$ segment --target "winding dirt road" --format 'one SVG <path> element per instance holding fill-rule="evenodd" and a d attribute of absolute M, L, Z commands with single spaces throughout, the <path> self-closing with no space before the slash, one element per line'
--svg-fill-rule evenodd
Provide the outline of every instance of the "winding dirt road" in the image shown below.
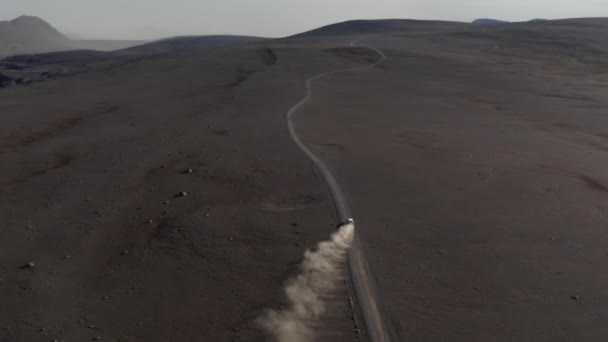
<path fill-rule="evenodd" d="M 348 260 L 351 282 L 355 291 L 356 301 L 359 305 L 360 312 L 363 317 L 365 335 L 370 342 L 383 342 L 396 341 L 396 336 L 393 328 L 389 325 L 390 321 L 386 316 L 385 311 L 376 288 L 371 270 L 363 252 L 362 243 L 355 232 L 355 237 L 353 245 L 349 251 Z M 286 117 L 290 134 L 293 140 L 314 164 L 321 174 L 329 187 L 341 222 L 353 217 L 339 183 L 327 165 L 304 144 L 297 134 L 293 121 L 294 115 L 309 102 L 313 95 L 312 88 L 313 82 L 334 74 L 359 71 L 370 69 L 384 62 L 388 58 L 381 50 L 372 47 L 360 46 L 361 48 L 370 49 L 377 53 L 380 57 L 377 61 L 365 66 L 341 69 L 319 74 L 310 78 L 306 82 L 307 95 L 288 111 Z M 357 43 L 362 39 L 358 39 L 350 43 L 350 47 L 358 47 Z"/>

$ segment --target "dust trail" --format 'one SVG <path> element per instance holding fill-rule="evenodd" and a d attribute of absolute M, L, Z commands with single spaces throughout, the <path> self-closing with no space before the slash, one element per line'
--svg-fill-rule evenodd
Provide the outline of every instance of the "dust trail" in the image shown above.
<path fill-rule="evenodd" d="M 309 342 L 314 340 L 314 332 L 310 325 L 313 321 L 321 316 L 326 311 L 326 305 L 323 301 L 323 294 L 330 292 L 335 289 L 341 278 L 348 251 L 353 241 L 354 233 L 354 224 L 350 223 L 342 226 L 336 233 L 332 234 L 330 240 L 319 243 L 315 251 L 307 250 L 304 255 L 304 259 L 301 266 L 303 272 L 288 282 L 285 290 L 289 303 L 289 307 L 281 311 L 270 310 L 262 317 L 258 319 L 258 323 L 267 333 L 272 340 L 278 342 Z"/>

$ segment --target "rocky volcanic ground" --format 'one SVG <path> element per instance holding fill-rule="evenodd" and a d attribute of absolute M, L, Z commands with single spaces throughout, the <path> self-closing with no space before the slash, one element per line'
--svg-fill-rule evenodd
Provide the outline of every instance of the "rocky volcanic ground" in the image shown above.
<path fill-rule="evenodd" d="M 61 73 L 38 81 L 0 89 L 0 277 L 0 341 L 260 341 L 265 339 L 253 321 L 266 309 L 286 305 L 281 291 L 287 279 L 297 273 L 304 250 L 329 236 L 337 221 L 329 195 L 309 162 L 289 139 L 284 112 L 305 95 L 304 80 L 321 72 L 366 64 L 378 57 L 372 50 L 347 46 L 352 40 L 384 50 L 389 60 L 367 71 L 336 74 L 314 84 L 314 100 L 295 119 L 303 139 L 331 165 L 346 191 L 384 300 L 403 341 L 606 341 L 608 236 L 606 232 L 608 189 L 608 78 L 607 27 L 602 20 L 482 27 L 439 22 L 390 24 L 390 32 L 358 26 L 336 27 L 293 38 L 238 47 L 143 56 L 118 61 L 60 62 L 31 66 L 8 72 Z"/>

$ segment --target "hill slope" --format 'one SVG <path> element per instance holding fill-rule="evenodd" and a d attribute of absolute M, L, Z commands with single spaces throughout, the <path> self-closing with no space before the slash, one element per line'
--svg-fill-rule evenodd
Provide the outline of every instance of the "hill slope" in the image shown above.
<path fill-rule="evenodd" d="M 385 20 L 352 20 L 325 26 L 309 31 L 291 36 L 292 37 L 315 37 L 329 35 L 369 34 L 378 33 L 413 31 L 428 30 L 436 30 L 455 29 L 467 27 L 470 24 L 466 23 L 445 21 L 429 21 L 417 20 L 395 19 L 387 19 Z"/>
<path fill-rule="evenodd" d="M 10 56 L 2 60 L 5 63 L 19 63 L 25 65 L 63 64 L 68 63 L 86 63 L 107 60 L 112 60 L 116 61 L 135 56 L 147 56 L 173 52 L 190 51 L 210 48 L 233 47 L 245 45 L 263 41 L 265 38 L 241 36 L 191 36 L 187 37 L 178 37 L 165 39 L 144 44 L 121 49 L 114 51 L 98 51 L 101 49 L 78 49 L 37 54 L 27 54 Z M 0 70 L 3 64 L 0 62 Z"/>
<path fill-rule="evenodd" d="M 258 42 L 266 39 L 265 38 L 244 36 L 220 35 L 215 36 L 189 36 L 169 38 L 147 43 L 118 51 L 115 51 L 115 54 L 122 55 L 129 55 L 154 54 L 181 51 L 195 50 L 205 48 L 212 48 L 234 46 Z"/>

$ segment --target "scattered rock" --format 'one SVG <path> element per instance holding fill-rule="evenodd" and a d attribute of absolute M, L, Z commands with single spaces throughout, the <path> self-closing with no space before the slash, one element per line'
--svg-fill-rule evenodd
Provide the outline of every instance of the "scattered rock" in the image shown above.
<path fill-rule="evenodd" d="M 145 221 L 146 224 L 150 224 L 153 223 L 153 220 L 149 219 Z"/>
<path fill-rule="evenodd" d="M 34 262 L 30 262 L 20 267 L 20 269 L 29 269 L 34 268 L 35 264 Z"/>
<path fill-rule="evenodd" d="M 230 241 L 234 241 L 234 238 L 233 237 L 229 237 L 228 240 Z"/>
<path fill-rule="evenodd" d="M 162 203 L 166 205 L 170 204 L 170 202 L 171 201 L 167 200 Z"/>
<path fill-rule="evenodd" d="M 90 329 L 95 329 L 95 325 L 91 325 L 93 324 L 89 325 L 86 327 Z"/>
<path fill-rule="evenodd" d="M 174 196 L 177 197 L 185 197 L 189 195 L 185 192 L 181 192 L 176 195 Z"/>
<path fill-rule="evenodd" d="M 189 168 L 187 169 L 183 171 L 182 170 L 182 174 L 188 174 L 193 173 L 193 169 Z"/>
<path fill-rule="evenodd" d="M 571 299 L 576 301 L 579 300 L 580 300 L 580 296 L 576 295 L 575 296 L 571 296 Z"/>
<path fill-rule="evenodd" d="M 93 338 L 94 341 L 98 341 L 101 340 L 101 336 L 97 336 Z"/>
<path fill-rule="evenodd" d="M 129 251 L 127 250 L 125 250 L 121 252 L 121 255 L 125 256 L 123 255 L 128 255 L 129 253 Z"/>
<path fill-rule="evenodd" d="M 107 296 L 103 296 L 102 299 L 105 300 L 109 300 L 110 297 L 106 295 Z"/>
<path fill-rule="evenodd" d="M 69 260 L 71 257 L 68 255 L 66 255 L 62 258 L 65 260 Z"/>

